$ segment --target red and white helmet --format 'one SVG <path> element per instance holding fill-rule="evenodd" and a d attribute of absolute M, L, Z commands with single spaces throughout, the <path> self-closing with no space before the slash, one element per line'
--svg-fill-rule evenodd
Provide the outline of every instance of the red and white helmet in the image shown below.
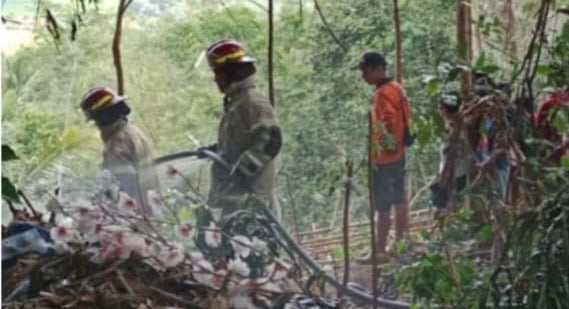
<path fill-rule="evenodd" d="M 89 90 L 83 97 L 81 100 L 80 106 L 83 111 L 88 118 L 91 119 L 93 114 L 97 112 L 108 108 L 118 103 L 125 102 L 126 96 L 122 96 L 117 94 L 111 89 L 107 87 L 94 87 Z"/>
<path fill-rule="evenodd" d="M 212 44 L 206 51 L 208 62 L 211 68 L 215 70 L 224 66 L 228 64 L 235 63 L 252 63 L 256 62 L 256 59 L 248 55 L 242 44 L 235 40 L 231 39 L 224 39 Z"/>

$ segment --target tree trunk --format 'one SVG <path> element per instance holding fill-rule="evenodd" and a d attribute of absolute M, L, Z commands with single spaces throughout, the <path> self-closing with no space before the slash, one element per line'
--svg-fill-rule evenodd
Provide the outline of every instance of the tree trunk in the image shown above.
<path fill-rule="evenodd" d="M 269 90 L 269 99 L 272 106 L 276 105 L 275 104 L 274 93 L 274 88 L 273 65 L 273 43 L 274 39 L 273 18 L 274 14 L 273 7 L 273 0 L 268 0 L 268 6 L 269 4 L 268 13 L 268 68 Z"/>
<path fill-rule="evenodd" d="M 457 3 L 456 13 L 457 19 L 457 42 L 459 51 L 459 59 L 465 64 L 469 65 L 472 61 L 472 44 L 471 9 L 471 0 L 458 0 Z M 461 91 L 463 96 L 468 97 L 472 85 L 471 72 L 461 72 Z"/>
<path fill-rule="evenodd" d="M 117 91 L 119 95 L 124 95 L 124 81 L 122 64 L 121 60 L 120 43 L 122 32 L 122 24 L 123 16 L 126 10 L 133 0 L 120 0 L 119 3 L 116 20 L 115 30 L 112 47 L 113 59 L 116 71 L 117 77 Z"/>
<path fill-rule="evenodd" d="M 399 13 L 398 0 L 393 0 L 393 19 L 395 31 L 396 56 L 396 80 L 401 84 L 403 79 L 402 64 L 402 52 L 401 39 L 400 28 Z"/>

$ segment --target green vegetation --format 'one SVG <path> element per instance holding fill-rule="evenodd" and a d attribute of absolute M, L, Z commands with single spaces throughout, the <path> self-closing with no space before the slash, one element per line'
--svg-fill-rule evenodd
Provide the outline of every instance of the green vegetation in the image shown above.
<path fill-rule="evenodd" d="M 352 208 L 354 221 L 367 217 L 366 164 L 367 114 L 373 90 L 362 82 L 358 72 L 348 69 L 362 52 L 373 49 L 385 52 L 392 73 L 395 60 L 391 7 L 388 1 L 327 1 L 319 2 L 331 29 L 322 23 L 311 2 L 301 7 L 298 1 L 279 1 L 275 25 L 275 89 L 278 118 L 284 132 L 284 147 L 279 159 L 278 192 L 286 225 L 293 226 L 293 204 L 295 204 L 299 227 L 340 225 L 345 161 L 352 160 L 358 164 Z M 252 54 L 258 58 L 258 84 L 267 90 L 267 39 L 266 12 L 248 2 L 226 1 L 226 5 L 211 4 L 207 1 L 172 1 L 145 1 L 128 10 L 122 40 L 122 54 L 125 73 L 125 88 L 134 112 L 132 119 L 151 139 L 156 155 L 196 148 L 214 141 L 222 101 L 206 63 L 200 55 L 210 43 L 221 38 L 231 37 L 244 42 Z M 13 148 L 20 159 L 3 166 L 3 173 L 18 187 L 29 193 L 39 182 L 62 186 L 65 198 L 70 199 L 89 191 L 96 177 L 101 148 L 95 127 L 87 123 L 77 107 L 80 96 L 92 85 L 116 85 L 111 49 L 115 12 L 105 3 L 104 9 L 85 14 L 75 42 L 64 39 L 58 49 L 45 29 L 35 29 L 34 43 L 2 59 L 2 140 Z M 472 213 L 463 210 L 452 224 L 443 221 L 444 232 L 424 236 L 433 244 L 430 251 L 400 273 L 404 287 L 414 292 L 417 304 L 445 303 L 456 309 L 501 302 L 501 297 L 527 281 L 533 290 L 514 291 L 529 296 L 530 304 L 543 308 L 555 308 L 564 295 L 569 295 L 568 278 L 558 267 L 569 254 L 566 248 L 551 249 L 558 239 L 568 243 L 567 226 L 569 213 L 566 192 L 568 159 L 561 160 L 566 170 L 555 167 L 543 171 L 539 157 L 532 153 L 524 164 L 533 196 L 527 213 L 520 218 L 511 210 L 501 222 L 505 235 L 505 252 L 511 263 L 506 267 L 518 277 L 511 279 L 498 268 L 478 264 L 466 258 L 445 254 L 444 248 L 458 250 L 468 239 L 463 238 L 472 226 Z M 455 1 L 447 0 L 399 1 L 404 58 L 404 85 L 409 95 L 413 113 L 412 128 L 419 139 L 407 156 L 411 196 L 421 192 L 413 205 L 415 209 L 431 207 L 428 194 L 419 190 L 430 183 L 438 169 L 439 149 L 444 127 L 432 98 L 442 89 L 458 89 L 457 68 L 468 64 L 460 63 L 456 35 Z M 508 80 L 522 64 L 538 7 L 532 0 L 517 0 L 514 11 L 518 25 L 512 28 L 496 11 L 510 1 L 480 1 L 477 6 L 474 68 L 490 73 L 497 80 Z M 532 86 L 536 95 L 546 84 L 547 64 L 551 59 L 568 61 L 569 23 L 560 12 L 551 32 Z M 28 15 L 35 10 L 34 1 L 8 0 L 3 9 L 7 16 Z M 64 27 L 74 9 L 48 3 Z M 494 229 L 486 224 L 471 234 L 480 244 L 486 242 Z M 475 199 L 472 207 L 476 210 L 491 207 L 485 195 L 483 200 Z M 555 126 L 566 127 L 567 119 L 558 118 Z M 330 30 L 336 35 L 343 48 L 329 35 Z M 514 237 L 518 231 L 525 231 L 524 238 Z M 443 81 L 449 75 L 454 75 L 454 82 Z"/>

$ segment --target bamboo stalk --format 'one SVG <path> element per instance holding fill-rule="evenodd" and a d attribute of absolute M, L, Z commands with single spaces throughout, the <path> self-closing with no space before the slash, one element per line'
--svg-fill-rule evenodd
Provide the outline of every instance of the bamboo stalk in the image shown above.
<path fill-rule="evenodd" d="M 347 177 L 345 185 L 344 207 L 343 220 L 343 234 L 344 256 L 344 266 L 345 268 L 343 281 L 343 285 L 346 286 L 349 280 L 349 263 L 350 259 L 349 250 L 349 213 L 351 181 L 352 177 L 353 169 L 353 161 L 349 160 L 346 162 L 347 170 Z"/>
<path fill-rule="evenodd" d="M 376 228 L 375 223 L 375 213 L 374 209 L 375 205 L 373 185 L 373 130 L 372 113 L 370 110 L 368 120 L 368 165 L 369 169 L 368 174 L 369 201 L 370 211 L 370 224 L 372 256 L 371 258 L 372 262 L 372 280 L 373 300 L 372 304 L 374 309 L 378 308 L 378 304 L 377 300 L 378 296 L 377 283 L 378 275 L 377 262 L 377 251 L 376 236 L 375 232 Z"/>
<path fill-rule="evenodd" d="M 402 64 L 402 52 L 401 39 L 400 26 L 399 11 L 398 0 L 393 0 L 393 17 L 395 34 L 396 52 L 396 80 L 401 84 L 403 79 Z"/>

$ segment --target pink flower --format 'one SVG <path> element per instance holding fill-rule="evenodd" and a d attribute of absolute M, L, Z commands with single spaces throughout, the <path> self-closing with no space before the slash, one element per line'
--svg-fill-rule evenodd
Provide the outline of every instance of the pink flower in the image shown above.
<path fill-rule="evenodd" d="M 193 237 L 195 233 L 195 229 L 192 223 L 184 223 L 184 224 L 179 225 L 177 230 L 179 237 L 184 238 L 193 238 Z"/>
<path fill-rule="evenodd" d="M 74 231 L 69 227 L 63 225 L 59 225 L 52 228 L 51 227 L 50 233 L 52 240 L 56 243 L 65 243 L 70 241 L 73 237 Z"/>
<path fill-rule="evenodd" d="M 127 194 L 123 192 L 120 192 L 119 197 L 119 209 L 120 209 L 127 212 L 132 212 L 136 209 L 137 205 L 136 206 L 136 201 Z"/>
<path fill-rule="evenodd" d="M 228 275 L 227 271 L 223 269 L 220 269 L 214 273 L 209 282 L 209 285 L 217 288 L 222 286 Z"/>
<path fill-rule="evenodd" d="M 208 229 L 205 233 L 205 241 L 208 246 L 215 248 L 219 247 L 221 243 L 222 237 L 220 229 L 216 227 L 215 223 L 212 221 L 209 226 Z"/>
<path fill-rule="evenodd" d="M 185 258 L 183 248 L 184 247 L 180 244 L 175 244 L 175 245 L 167 250 L 165 250 L 160 254 L 159 258 L 160 262 L 164 265 L 165 268 L 171 268 L 176 266 L 183 262 L 184 258 Z"/>
<path fill-rule="evenodd" d="M 110 242 L 104 243 L 101 247 L 100 253 L 100 257 L 104 260 L 109 260 L 125 259 L 129 257 L 131 252 L 127 247 L 115 241 L 116 242 Z"/>

